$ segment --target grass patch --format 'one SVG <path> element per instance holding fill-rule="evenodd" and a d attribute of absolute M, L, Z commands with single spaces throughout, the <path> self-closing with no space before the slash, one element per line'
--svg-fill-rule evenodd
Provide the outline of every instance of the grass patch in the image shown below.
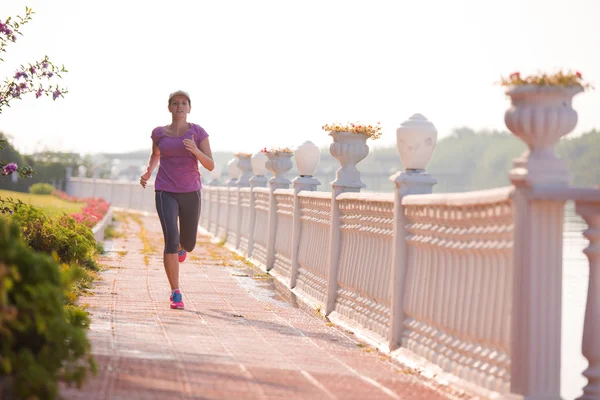
<path fill-rule="evenodd" d="M 69 214 L 81 212 L 86 203 L 75 203 L 66 201 L 52 195 L 45 195 L 17 192 L 4 190 L 0 190 L 0 198 L 5 199 L 11 198 L 16 201 L 19 200 L 26 204 L 30 205 L 42 210 L 47 215 L 51 217 L 64 214 L 63 213 Z"/>
<path fill-rule="evenodd" d="M 110 224 L 106 226 L 104 233 L 104 237 L 106 240 L 121 237 L 123 236 L 123 233 L 117 231 L 114 226 L 113 224 Z"/>

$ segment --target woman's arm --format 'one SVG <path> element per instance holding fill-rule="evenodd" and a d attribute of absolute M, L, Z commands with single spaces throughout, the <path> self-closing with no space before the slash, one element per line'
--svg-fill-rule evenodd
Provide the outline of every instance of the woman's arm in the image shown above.
<path fill-rule="evenodd" d="M 151 176 L 153 171 L 159 163 L 160 157 L 160 152 L 159 148 L 157 144 L 153 142 L 152 151 L 148 162 L 148 166 L 146 171 L 140 178 L 140 183 L 145 189 L 147 182 Z"/>
<path fill-rule="evenodd" d="M 191 152 L 198 160 L 202 165 L 205 168 L 211 172 L 214 168 L 214 162 L 212 158 L 212 152 L 210 146 L 209 139 L 205 138 L 199 145 L 199 147 L 197 147 L 194 141 L 190 139 L 185 139 L 184 144 L 187 150 Z"/>

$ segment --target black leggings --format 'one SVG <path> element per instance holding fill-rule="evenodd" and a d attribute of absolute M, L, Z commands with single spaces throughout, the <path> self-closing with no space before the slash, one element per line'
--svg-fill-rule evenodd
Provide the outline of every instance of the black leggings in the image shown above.
<path fill-rule="evenodd" d="M 188 252 L 192 251 L 195 247 L 201 208 L 201 198 L 200 191 L 181 193 L 177 193 L 162 191 L 156 191 L 155 195 L 156 207 L 163 231 L 165 246 L 164 253 L 171 254 L 178 253 L 180 243 L 182 248 Z M 178 218 L 179 220 L 179 230 L 178 227 Z"/>

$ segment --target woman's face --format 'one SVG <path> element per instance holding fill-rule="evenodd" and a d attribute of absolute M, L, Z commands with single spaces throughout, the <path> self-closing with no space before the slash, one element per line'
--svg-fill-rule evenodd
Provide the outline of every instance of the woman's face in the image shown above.
<path fill-rule="evenodd" d="M 170 101 L 168 108 L 174 118 L 185 119 L 187 115 L 191 110 L 191 106 L 186 96 L 180 95 L 175 95 Z"/>

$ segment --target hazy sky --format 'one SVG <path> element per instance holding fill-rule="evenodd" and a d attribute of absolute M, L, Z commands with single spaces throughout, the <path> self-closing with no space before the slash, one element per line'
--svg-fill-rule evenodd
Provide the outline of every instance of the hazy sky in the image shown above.
<path fill-rule="evenodd" d="M 13 74 L 18 65 L 47 56 L 70 71 L 61 83 L 70 90 L 65 99 L 53 102 L 47 98 L 16 101 L 0 115 L 0 130 L 12 136 L 17 149 L 26 153 L 45 149 L 81 152 L 123 152 L 150 148 L 150 131 L 156 126 L 170 123 L 166 100 L 170 92 L 182 88 L 192 95 L 192 111 L 189 120 L 203 126 L 209 134 L 213 150 L 256 151 L 264 147 L 295 146 L 309 139 L 321 147 L 330 144 L 331 138 L 320 129 L 323 123 L 351 120 L 383 123 L 384 136 L 370 146 L 395 144 L 395 128 L 414 113 L 422 113 L 436 125 L 441 138 L 457 127 L 504 129 L 503 115 L 508 103 L 502 88 L 494 83 L 515 70 L 525 73 L 560 68 L 578 70 L 599 89 L 578 95 L 573 102 L 580 115 L 575 135 L 600 126 L 600 0 L 535 0 L 339 1 L 321 0 L 157 1 L 3 0 L 0 18 L 24 13 L 25 5 L 32 7 L 36 13 L 16 43 L 9 46 L 0 69 L 1 78 Z"/>

